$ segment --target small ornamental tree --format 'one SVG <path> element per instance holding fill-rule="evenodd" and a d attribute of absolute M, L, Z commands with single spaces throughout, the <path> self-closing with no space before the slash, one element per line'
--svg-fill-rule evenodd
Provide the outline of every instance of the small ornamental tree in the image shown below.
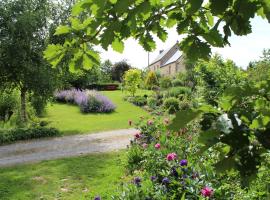
<path fill-rule="evenodd" d="M 151 87 L 158 85 L 158 80 L 156 74 L 152 71 L 150 71 L 147 75 L 145 83 L 148 88 L 151 89 L 153 88 Z"/>
<path fill-rule="evenodd" d="M 126 90 L 133 96 L 135 96 L 135 94 L 138 88 L 139 88 L 139 84 L 140 84 L 142 80 L 141 77 L 141 71 L 137 69 L 131 69 L 127 71 L 126 71 L 124 75 L 124 86 L 125 90 Z"/>

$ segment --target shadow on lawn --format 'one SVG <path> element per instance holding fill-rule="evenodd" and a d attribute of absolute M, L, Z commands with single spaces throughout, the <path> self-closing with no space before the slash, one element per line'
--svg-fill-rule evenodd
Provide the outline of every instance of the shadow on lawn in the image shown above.
<path fill-rule="evenodd" d="M 123 152 L 117 152 L 119 153 L 99 154 L 94 154 L 90 156 L 84 156 L 50 161 L 46 161 L 39 163 L 6 168 L 0 169 L 0 200 L 9 200 L 54 199 L 91 199 L 96 195 L 101 195 L 103 199 L 109 199 L 116 189 L 124 170 L 123 163 Z"/>

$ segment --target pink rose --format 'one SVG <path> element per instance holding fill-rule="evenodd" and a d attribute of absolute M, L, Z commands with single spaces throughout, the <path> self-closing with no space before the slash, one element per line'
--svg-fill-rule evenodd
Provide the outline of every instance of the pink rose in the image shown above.
<path fill-rule="evenodd" d="M 137 133 L 133 136 L 137 139 L 139 139 L 141 136 L 141 134 L 139 133 Z"/>
<path fill-rule="evenodd" d="M 214 190 L 211 188 L 206 186 L 202 189 L 201 190 L 201 195 L 205 197 L 210 197 L 214 194 Z"/>
<path fill-rule="evenodd" d="M 169 153 L 167 156 L 167 160 L 170 161 L 175 160 L 177 157 L 176 153 Z"/>
<path fill-rule="evenodd" d="M 147 123 L 148 125 L 152 125 L 153 124 L 153 120 L 148 120 Z"/>
<path fill-rule="evenodd" d="M 161 146 L 158 142 L 156 145 L 155 143 L 155 148 L 158 149 L 160 149 Z"/>

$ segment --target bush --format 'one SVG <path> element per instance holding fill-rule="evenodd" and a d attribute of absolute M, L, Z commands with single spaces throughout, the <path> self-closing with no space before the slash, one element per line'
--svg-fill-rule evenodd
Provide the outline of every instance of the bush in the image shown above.
<path fill-rule="evenodd" d="M 47 105 L 47 98 L 43 98 L 42 96 L 36 95 L 32 95 L 30 100 L 31 104 L 35 111 L 36 116 L 40 117 L 44 114 L 46 105 Z"/>
<path fill-rule="evenodd" d="M 86 113 L 97 113 L 95 112 L 101 113 L 105 113 L 114 111 L 116 107 L 109 99 L 98 92 L 97 92 L 93 90 L 85 90 L 81 91 L 79 90 L 74 89 L 70 90 L 66 90 L 60 91 L 55 93 L 55 99 L 59 102 L 72 103 L 78 105 L 80 108 L 81 112 Z"/>
<path fill-rule="evenodd" d="M 168 77 L 163 77 L 165 78 L 161 78 L 160 81 L 160 87 L 164 89 L 166 89 L 172 86 L 172 83 L 170 78 Z"/>
<path fill-rule="evenodd" d="M 172 80 L 172 83 L 173 87 L 182 86 L 184 85 L 182 81 L 179 79 L 176 79 Z"/>
<path fill-rule="evenodd" d="M 148 97 L 147 100 L 147 104 L 150 108 L 155 109 L 158 103 L 157 99 L 153 97 Z"/>
<path fill-rule="evenodd" d="M 59 131 L 57 129 L 53 128 L 37 127 L 39 128 L 20 128 L 8 130 L 0 130 L 0 144 L 4 144 L 9 143 L 20 140 L 25 140 L 37 138 L 48 137 L 57 136 L 61 135 Z"/>
<path fill-rule="evenodd" d="M 170 114 L 174 113 L 179 110 L 179 101 L 178 99 L 174 97 L 170 97 L 170 98 L 165 99 L 163 105 L 164 109 L 170 113 Z"/>
<path fill-rule="evenodd" d="M 11 116 L 12 116 L 16 109 L 18 102 L 18 97 L 15 92 L 13 92 L 9 93 L 4 91 L 0 91 L 0 121 L 5 121 L 9 120 Z"/>
<path fill-rule="evenodd" d="M 134 97 L 127 97 L 127 101 L 134 104 L 134 105 L 139 106 L 143 106 L 147 104 L 147 100 L 146 97 L 142 96 L 136 96 Z"/>
<path fill-rule="evenodd" d="M 191 89 L 187 87 L 172 87 L 174 88 L 170 88 L 169 91 L 165 92 L 165 97 L 174 97 L 179 98 L 179 97 L 184 95 L 187 96 L 191 95 Z"/>
<path fill-rule="evenodd" d="M 146 79 L 145 84 L 148 89 L 152 89 L 154 87 L 152 86 L 157 86 L 158 84 L 158 80 L 156 75 L 155 72 L 151 71 L 147 74 L 147 75 Z"/>

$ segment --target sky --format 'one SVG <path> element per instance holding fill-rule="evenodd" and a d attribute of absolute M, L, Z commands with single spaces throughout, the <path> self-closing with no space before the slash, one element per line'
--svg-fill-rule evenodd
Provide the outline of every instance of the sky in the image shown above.
<path fill-rule="evenodd" d="M 223 48 L 213 48 L 212 51 L 214 53 L 219 53 L 224 58 L 233 60 L 239 67 L 246 68 L 249 62 L 256 60 L 261 56 L 264 48 L 270 48 L 270 24 L 265 20 L 259 17 L 255 17 L 252 21 L 252 33 L 246 36 L 233 36 L 229 39 L 231 46 L 227 46 Z M 140 46 L 136 40 L 132 39 L 128 39 L 125 43 L 125 51 L 121 54 L 113 51 L 110 47 L 108 51 L 101 50 L 101 56 L 102 60 L 110 59 L 113 63 L 120 61 L 124 59 L 130 64 L 134 67 L 142 69 L 147 66 L 148 62 L 148 53 Z M 156 45 L 157 48 L 149 54 L 150 59 L 150 63 L 158 55 L 160 50 L 169 48 L 176 43 L 177 39 L 180 42 L 183 37 L 178 35 L 175 28 L 168 30 L 168 38 L 165 43 L 164 43 L 155 37 Z"/>

